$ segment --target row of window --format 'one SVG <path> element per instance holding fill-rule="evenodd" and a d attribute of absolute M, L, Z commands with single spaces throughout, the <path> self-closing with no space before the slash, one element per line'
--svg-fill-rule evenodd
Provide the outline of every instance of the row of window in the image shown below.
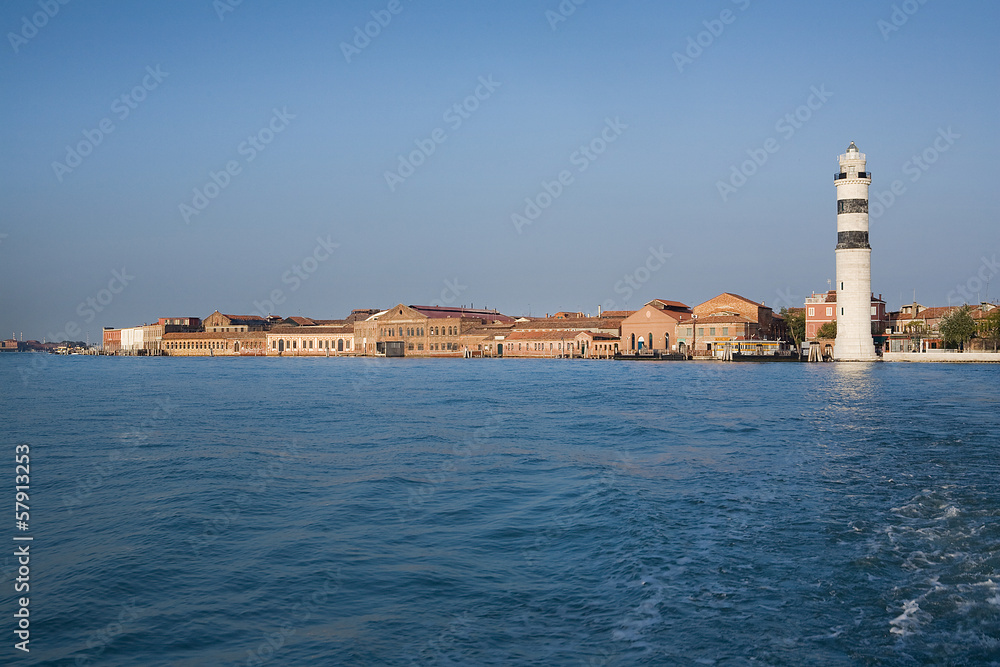
<path fill-rule="evenodd" d="M 169 342 L 164 343 L 165 349 L 177 350 L 182 349 L 216 349 L 218 350 L 227 349 L 226 343 L 219 341 L 189 341 Z M 242 343 L 243 347 L 261 347 L 260 342 L 247 341 Z M 238 350 L 240 343 L 238 342 L 234 344 L 234 349 Z"/>
<path fill-rule="evenodd" d="M 708 336 L 713 336 L 717 335 L 717 327 L 708 327 Z M 729 336 L 729 327 L 721 327 L 721 336 Z M 698 327 L 698 336 L 705 336 L 705 327 Z M 687 326 L 684 333 L 688 335 L 692 335 L 693 327 Z"/>
<path fill-rule="evenodd" d="M 302 349 L 313 349 L 345 351 L 345 339 L 341 338 L 335 341 L 311 339 L 304 340 L 298 339 L 271 340 L 271 350 L 297 350 L 301 344 Z M 350 352 L 351 346 L 351 341 L 349 338 L 346 342 L 346 350 Z"/>
<path fill-rule="evenodd" d="M 424 336 L 425 332 L 424 327 L 383 327 L 379 329 L 381 337 Z M 429 335 L 443 335 L 454 336 L 459 334 L 459 326 L 436 326 L 428 328 Z"/>
<path fill-rule="evenodd" d="M 225 343 L 212 341 L 183 341 L 179 342 L 166 342 L 166 349 L 225 349 Z"/>
<path fill-rule="evenodd" d="M 870 311 L 872 316 L 878 316 L 878 311 L 876 306 L 871 306 Z M 815 316 L 815 307 L 808 307 L 808 314 L 811 318 Z M 833 307 L 829 306 L 826 309 L 826 316 L 833 316 Z M 841 308 L 842 313 L 843 315 L 843 308 Z"/>
<path fill-rule="evenodd" d="M 545 351 L 545 342 L 539 343 L 525 343 L 523 350 Z M 563 351 L 563 343 L 550 343 L 548 345 L 548 351 Z M 577 349 L 582 349 L 579 344 L 570 342 L 566 344 L 566 350 Z M 522 350 L 522 343 L 518 343 L 518 351 Z"/>

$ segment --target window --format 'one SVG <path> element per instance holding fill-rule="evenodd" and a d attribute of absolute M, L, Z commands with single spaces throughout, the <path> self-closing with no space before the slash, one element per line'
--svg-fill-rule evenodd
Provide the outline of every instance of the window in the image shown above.
<path fill-rule="evenodd" d="M 308 344 L 308 348 L 311 349 L 313 349 L 313 340 L 309 340 Z"/>
<path fill-rule="evenodd" d="M 828 316 L 832 316 L 833 314 L 833 307 L 827 307 L 826 310 L 826 315 Z"/>
<path fill-rule="evenodd" d="M 722 327 L 722 335 L 724 336 L 728 336 L 729 334 L 729 328 L 727 327 Z"/>
<path fill-rule="evenodd" d="M 417 346 L 417 350 L 419 351 L 423 351 L 424 349 L 424 344 L 422 343 L 418 343 Z"/>
<path fill-rule="evenodd" d="M 710 327 L 710 335 L 714 336 L 715 334 L 716 336 L 716 328 L 714 327 Z"/>
<path fill-rule="evenodd" d="M 698 335 L 702 336 L 706 335 L 704 333 L 704 327 L 699 327 L 698 330 Z"/>
<path fill-rule="evenodd" d="M 292 343 L 292 345 L 293 349 L 297 349 L 297 340 L 293 340 Z"/>
<path fill-rule="evenodd" d="M 840 288 L 843 292 L 844 288 L 844 282 L 841 282 L 840 287 Z"/>
<path fill-rule="evenodd" d="M 414 345 L 413 343 L 409 343 L 408 346 L 408 350 L 414 350 Z"/>
<path fill-rule="evenodd" d="M 877 307 L 875 306 L 871 306 L 871 314 L 872 316 L 876 316 L 877 314 Z"/>
<path fill-rule="evenodd" d="M 808 310 L 808 315 L 812 317 L 813 316 L 815 316 L 815 311 L 814 307 L 810 307 Z"/>
<path fill-rule="evenodd" d="M 841 316 L 845 315 L 844 314 L 844 309 L 842 306 L 841 311 Z"/>

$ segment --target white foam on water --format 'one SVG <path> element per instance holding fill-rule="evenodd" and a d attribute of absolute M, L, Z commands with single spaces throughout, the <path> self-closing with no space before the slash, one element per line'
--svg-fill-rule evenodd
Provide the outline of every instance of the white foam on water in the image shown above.
<path fill-rule="evenodd" d="M 890 632 L 903 637 L 907 636 L 916 632 L 920 624 L 917 614 L 921 612 L 918 601 L 915 599 L 903 602 L 903 613 L 890 621 Z"/>
<path fill-rule="evenodd" d="M 662 617 L 658 608 L 664 599 L 664 584 L 651 577 L 642 577 L 638 585 L 642 590 L 645 597 L 634 610 L 627 615 L 619 624 L 619 628 L 613 631 L 612 636 L 614 640 L 632 642 L 633 644 L 644 645 L 643 638 L 647 629 L 662 623 Z"/>

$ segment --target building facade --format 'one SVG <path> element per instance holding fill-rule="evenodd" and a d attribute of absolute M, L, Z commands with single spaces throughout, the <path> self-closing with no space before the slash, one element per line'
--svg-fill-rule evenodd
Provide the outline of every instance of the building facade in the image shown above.
<path fill-rule="evenodd" d="M 691 316 L 691 309 L 681 302 L 661 299 L 654 299 L 621 321 L 620 338 L 621 352 L 634 352 L 659 350 L 664 351 L 677 351 L 679 343 L 678 324 Z"/>
<path fill-rule="evenodd" d="M 357 354 L 354 326 L 346 324 L 334 325 L 277 326 L 265 333 L 267 354 L 271 356 L 340 356 Z"/>
<path fill-rule="evenodd" d="M 164 334 L 161 343 L 163 354 L 171 356 L 266 356 L 265 342 L 265 332 L 173 332 Z"/>
<path fill-rule="evenodd" d="M 219 332 L 226 333 L 256 331 L 264 331 L 270 328 L 273 323 L 280 322 L 282 318 L 276 316 L 267 318 L 255 315 L 232 315 L 222 314 L 217 310 L 205 319 L 203 328 L 205 332 Z"/>
<path fill-rule="evenodd" d="M 821 294 L 813 294 L 805 300 L 806 329 L 805 334 L 806 341 L 817 338 L 819 329 L 825 324 L 838 321 L 837 290 L 831 290 Z M 889 315 L 886 310 L 885 303 L 881 296 L 870 295 L 870 331 L 881 338 L 885 332 L 891 325 Z"/>

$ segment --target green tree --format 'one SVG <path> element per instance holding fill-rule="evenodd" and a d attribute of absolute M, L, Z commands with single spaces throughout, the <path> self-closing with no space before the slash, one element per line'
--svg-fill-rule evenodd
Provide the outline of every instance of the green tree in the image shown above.
<path fill-rule="evenodd" d="M 832 322 L 829 322 L 822 325 L 817 332 L 817 338 L 827 338 L 832 339 L 836 338 L 837 332 L 837 325 L 836 320 Z"/>
<path fill-rule="evenodd" d="M 939 326 L 939 330 L 947 346 L 953 344 L 957 347 L 965 344 L 976 334 L 977 326 L 971 315 L 971 308 L 966 305 L 954 311 L 943 319 Z"/>
<path fill-rule="evenodd" d="M 785 321 L 788 327 L 789 334 L 795 343 L 797 348 L 805 338 L 805 313 L 804 309 L 798 309 L 791 311 L 786 307 L 782 307 L 779 313 Z"/>
<path fill-rule="evenodd" d="M 987 316 L 980 321 L 979 330 L 979 335 L 986 340 L 993 343 L 994 351 L 996 351 L 1000 342 L 1000 308 L 994 308 Z"/>

